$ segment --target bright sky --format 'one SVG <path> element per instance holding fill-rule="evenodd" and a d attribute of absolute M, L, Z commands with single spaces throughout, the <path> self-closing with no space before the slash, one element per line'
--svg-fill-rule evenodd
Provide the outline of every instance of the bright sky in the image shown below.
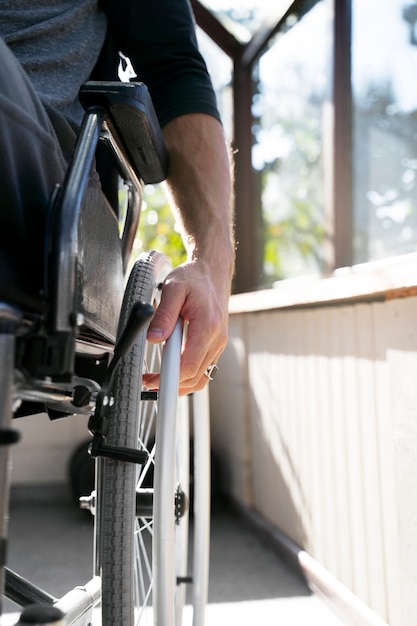
<path fill-rule="evenodd" d="M 409 26 L 402 17 L 402 12 L 407 0 L 352 0 L 353 32 L 352 58 L 354 71 L 354 94 L 360 96 L 367 93 L 370 85 L 382 85 L 391 84 L 398 107 L 403 112 L 417 111 L 417 81 L 409 78 L 417 75 L 417 46 L 410 44 Z M 250 26 L 252 34 L 265 18 L 288 7 L 290 0 L 201 0 L 212 9 L 224 13 L 232 10 L 236 16 L 236 20 L 246 22 L 248 14 L 252 11 L 252 22 Z M 305 50 L 299 45 L 300 37 L 300 29 L 305 25 L 299 24 L 296 37 L 286 36 L 285 56 L 294 60 L 305 55 Z M 265 58 L 262 69 L 264 82 L 273 81 L 275 60 L 271 54 L 269 59 Z M 309 23 L 305 35 L 310 41 L 309 49 L 315 30 Z M 304 64 L 309 62 L 314 63 L 319 59 L 313 54 L 310 61 L 304 57 Z M 281 44 L 280 55 L 284 52 Z M 313 9 L 311 17 L 317 12 Z M 217 69 L 222 74 L 220 65 Z M 307 27 L 307 20 L 303 20 Z"/>
<path fill-rule="evenodd" d="M 417 73 L 417 46 L 411 45 L 409 40 L 410 34 L 409 27 L 402 15 L 406 0 L 353 0 L 353 48 L 354 90 L 357 95 L 362 95 L 373 84 L 382 84 L 391 83 L 397 104 L 400 110 L 405 113 L 417 109 L 417 81 L 414 79 Z"/>

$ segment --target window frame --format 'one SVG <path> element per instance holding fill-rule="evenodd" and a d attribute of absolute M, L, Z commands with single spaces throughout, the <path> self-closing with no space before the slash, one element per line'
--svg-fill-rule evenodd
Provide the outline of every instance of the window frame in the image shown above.
<path fill-rule="evenodd" d="M 275 15 L 256 32 L 249 42 L 242 44 L 222 25 L 221 21 L 198 0 L 191 0 L 197 24 L 233 61 L 233 147 L 235 154 L 235 209 L 236 269 L 233 287 L 233 293 L 249 292 L 259 289 L 261 285 L 263 250 L 262 221 L 262 208 L 256 197 L 256 173 L 252 166 L 252 97 L 253 93 L 252 76 L 253 65 L 265 50 L 271 38 L 277 33 L 288 16 L 296 8 L 300 0 L 289 0 L 280 2 Z M 336 268 L 352 266 L 353 256 L 352 235 L 353 231 L 352 188 L 352 132 L 351 50 L 351 0 L 324 0 L 332 20 L 333 33 L 332 86 L 324 111 L 324 142 L 323 146 L 324 168 L 324 201 L 325 227 L 328 234 L 325 252 L 326 274 L 330 275 Z"/>

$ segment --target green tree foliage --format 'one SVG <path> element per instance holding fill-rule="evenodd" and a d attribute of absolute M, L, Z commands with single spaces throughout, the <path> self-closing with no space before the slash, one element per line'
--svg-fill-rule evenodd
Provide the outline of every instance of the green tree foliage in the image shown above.
<path fill-rule="evenodd" d="M 279 158 L 265 164 L 261 174 L 261 191 L 263 211 L 264 245 L 264 284 L 269 285 L 274 281 L 305 273 L 323 271 L 323 245 L 325 241 L 325 229 L 323 215 L 321 147 L 320 127 L 315 122 L 315 115 L 294 120 L 282 120 L 274 126 L 279 129 L 282 143 L 288 147 L 284 158 Z"/>
<path fill-rule="evenodd" d="M 184 262 L 186 258 L 186 254 L 181 237 L 164 190 L 161 185 L 147 185 L 144 190 L 141 216 L 133 251 L 133 261 L 141 252 L 155 249 L 161 251 L 170 258 L 174 267 Z"/>

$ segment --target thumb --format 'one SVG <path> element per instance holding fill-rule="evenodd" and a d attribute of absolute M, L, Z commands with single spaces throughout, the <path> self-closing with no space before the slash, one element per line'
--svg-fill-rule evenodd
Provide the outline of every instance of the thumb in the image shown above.
<path fill-rule="evenodd" d="M 173 331 L 180 314 L 180 306 L 173 306 L 172 300 L 169 305 L 166 298 L 162 297 L 158 308 L 149 326 L 147 336 L 148 341 L 155 343 L 162 342 L 169 338 L 169 337 Z"/>

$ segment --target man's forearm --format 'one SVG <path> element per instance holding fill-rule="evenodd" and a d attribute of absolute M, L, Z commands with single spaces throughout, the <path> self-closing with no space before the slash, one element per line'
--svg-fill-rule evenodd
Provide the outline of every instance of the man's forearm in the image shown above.
<path fill-rule="evenodd" d="M 162 289 L 161 301 L 148 330 L 148 341 L 161 342 L 169 337 L 179 316 L 187 323 L 187 336 L 181 358 L 180 381 L 180 393 L 190 393 L 203 388 L 208 382 L 207 369 L 217 362 L 227 343 L 228 329 L 228 306 L 234 263 L 234 246 L 232 233 L 231 192 L 232 187 L 230 162 L 221 124 L 213 117 L 202 114 L 188 114 L 175 119 L 163 128 L 170 161 L 168 181 L 174 207 L 178 211 L 183 228 L 183 237 L 188 253 L 188 262 L 174 269 L 167 278 Z M 144 376 L 144 383 L 151 388 L 159 386 L 159 376 L 150 373 Z"/>
<path fill-rule="evenodd" d="M 175 119 L 164 127 L 163 131 L 170 158 L 170 166 L 168 183 L 174 204 L 179 213 L 183 229 L 183 237 L 189 260 L 202 259 L 213 259 L 217 254 L 217 267 L 221 266 L 230 279 L 233 272 L 234 260 L 234 251 L 232 213 L 232 173 L 231 160 L 225 140 L 222 125 L 214 118 L 204 114 L 189 114 Z"/>

